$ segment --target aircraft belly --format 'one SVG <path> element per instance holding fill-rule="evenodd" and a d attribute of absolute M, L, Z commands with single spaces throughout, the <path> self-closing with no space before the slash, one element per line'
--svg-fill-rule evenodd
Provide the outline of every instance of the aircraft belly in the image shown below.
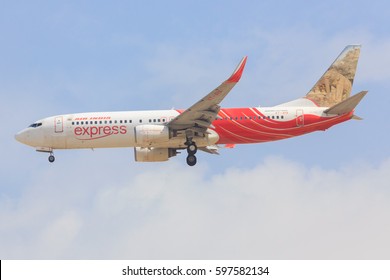
<path fill-rule="evenodd" d="M 188 140 L 183 136 L 179 136 L 177 137 L 173 137 L 171 138 L 167 141 L 153 141 L 151 142 L 146 145 L 137 145 L 135 146 L 144 147 L 167 148 L 185 148 L 188 146 L 184 143 Z M 208 135 L 207 133 L 205 137 L 196 136 L 192 138 L 193 142 L 195 142 L 198 147 L 204 147 L 216 144 L 219 139 L 219 135 L 214 131 L 208 130 L 209 134 Z"/>

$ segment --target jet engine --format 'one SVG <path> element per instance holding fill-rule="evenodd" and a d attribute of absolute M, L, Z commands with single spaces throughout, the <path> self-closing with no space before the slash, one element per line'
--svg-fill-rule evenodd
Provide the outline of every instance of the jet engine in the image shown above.
<path fill-rule="evenodd" d="M 167 148 L 149 148 L 135 147 L 134 149 L 135 161 L 140 162 L 157 162 L 166 161 L 171 157 L 176 156 L 177 153 L 175 149 Z"/>
<path fill-rule="evenodd" d="M 135 132 L 135 140 L 136 144 L 144 147 L 152 145 L 154 143 L 158 143 L 167 142 L 169 139 L 169 129 L 167 126 L 161 125 L 139 125 L 134 128 Z"/>

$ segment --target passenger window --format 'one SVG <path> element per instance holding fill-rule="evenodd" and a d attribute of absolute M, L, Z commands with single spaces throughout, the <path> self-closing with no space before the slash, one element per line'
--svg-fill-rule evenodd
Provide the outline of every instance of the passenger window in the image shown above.
<path fill-rule="evenodd" d="M 122 124 L 122 120 L 120 120 L 121 125 Z"/>

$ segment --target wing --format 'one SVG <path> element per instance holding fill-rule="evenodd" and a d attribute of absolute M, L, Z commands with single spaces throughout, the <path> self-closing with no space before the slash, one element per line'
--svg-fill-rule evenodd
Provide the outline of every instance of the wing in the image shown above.
<path fill-rule="evenodd" d="M 176 130 L 191 130 L 195 132 L 199 132 L 204 133 L 211 124 L 216 117 L 220 109 L 219 105 L 221 102 L 227 95 L 230 91 L 237 83 L 241 77 L 246 63 L 247 57 L 245 56 L 241 61 L 231 76 L 219 86 L 203 98 L 172 120 L 167 124 L 171 129 Z"/>

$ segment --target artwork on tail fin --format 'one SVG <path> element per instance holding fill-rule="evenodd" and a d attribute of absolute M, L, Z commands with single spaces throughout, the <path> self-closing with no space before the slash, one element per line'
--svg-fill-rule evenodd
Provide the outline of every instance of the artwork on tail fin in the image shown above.
<path fill-rule="evenodd" d="M 315 102 L 319 107 L 330 107 L 343 101 L 349 98 L 351 92 L 360 52 L 360 45 L 351 45 L 346 47 L 338 57 L 313 87 L 305 97 Z"/>

